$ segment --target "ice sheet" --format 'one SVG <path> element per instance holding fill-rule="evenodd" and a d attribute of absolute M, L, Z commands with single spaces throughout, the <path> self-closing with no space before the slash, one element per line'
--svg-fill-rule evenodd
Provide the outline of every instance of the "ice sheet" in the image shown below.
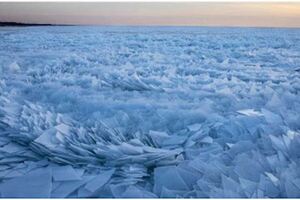
<path fill-rule="evenodd" d="M 138 198 L 175 197 L 218 197 L 267 198 L 300 197 L 300 159 L 300 76 L 299 72 L 300 54 L 300 29 L 220 28 L 188 27 L 105 27 L 55 26 L 49 27 L 36 27 L 0 28 L 0 197 L 58 197 L 65 198 L 88 197 L 134 197 Z"/>

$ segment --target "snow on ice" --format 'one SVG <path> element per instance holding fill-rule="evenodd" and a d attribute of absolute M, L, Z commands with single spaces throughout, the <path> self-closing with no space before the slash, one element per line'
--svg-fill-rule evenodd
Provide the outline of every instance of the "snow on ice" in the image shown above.
<path fill-rule="evenodd" d="M 300 29 L 219 28 L 113 27 L 38 27 L 9 28 L 0 28 L 0 197 L 130 197 L 145 198 L 168 197 L 300 197 L 300 76 L 299 72 L 300 54 Z"/>

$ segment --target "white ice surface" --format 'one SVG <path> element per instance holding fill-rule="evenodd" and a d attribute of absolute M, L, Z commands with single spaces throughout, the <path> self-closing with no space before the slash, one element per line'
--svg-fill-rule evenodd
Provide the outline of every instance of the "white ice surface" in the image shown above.
<path fill-rule="evenodd" d="M 300 54 L 300 29 L 290 29 L 163 27 L 59 27 L 0 28 L 0 197 L 136 197 L 140 198 L 173 197 L 244 197 L 249 198 L 264 197 L 300 197 L 300 76 L 299 72 Z"/>

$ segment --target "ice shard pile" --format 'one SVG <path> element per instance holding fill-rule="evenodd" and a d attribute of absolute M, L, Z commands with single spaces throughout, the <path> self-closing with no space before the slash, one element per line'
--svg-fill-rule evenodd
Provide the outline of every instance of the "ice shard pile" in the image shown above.
<path fill-rule="evenodd" d="M 247 198 L 284 197 L 300 197 L 300 29 L 219 28 L 113 27 L 44 27 L 0 28 L 0 197 L 73 197 L 134 197 L 138 198 L 179 197 L 243 197 Z"/>

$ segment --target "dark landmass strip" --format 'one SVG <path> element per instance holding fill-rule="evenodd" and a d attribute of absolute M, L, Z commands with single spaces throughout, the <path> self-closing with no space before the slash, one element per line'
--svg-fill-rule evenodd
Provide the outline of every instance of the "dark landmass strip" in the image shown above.
<path fill-rule="evenodd" d="M 71 25 L 56 24 L 37 24 L 27 23 L 11 22 L 0 22 L 0 26 L 69 26 Z"/>

